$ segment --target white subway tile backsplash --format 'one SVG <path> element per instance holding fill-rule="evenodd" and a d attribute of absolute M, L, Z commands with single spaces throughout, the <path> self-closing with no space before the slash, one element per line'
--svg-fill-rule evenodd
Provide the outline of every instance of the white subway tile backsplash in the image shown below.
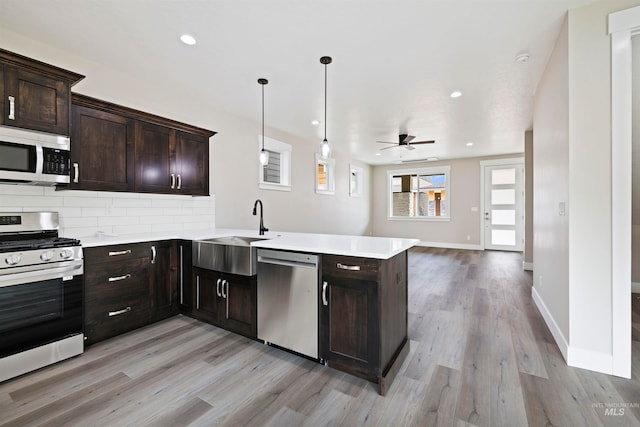
<path fill-rule="evenodd" d="M 165 232 L 210 228 L 215 228 L 215 197 L 195 197 L 179 195 L 166 195 L 85 191 L 71 190 L 57 191 L 53 188 L 16 185 L 0 185 L 0 211 L 9 212 L 34 211 L 55 211 L 59 213 L 61 222 L 60 235 L 79 238 L 93 236 L 100 232 L 119 235 L 134 234 L 156 231 Z"/>

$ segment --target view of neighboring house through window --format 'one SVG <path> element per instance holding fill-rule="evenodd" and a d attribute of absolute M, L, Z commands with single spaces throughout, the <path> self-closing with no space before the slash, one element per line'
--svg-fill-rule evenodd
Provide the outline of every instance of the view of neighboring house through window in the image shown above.
<path fill-rule="evenodd" d="M 437 168 L 427 168 L 414 170 L 388 171 L 390 193 L 389 198 L 389 217 L 401 219 L 448 219 L 450 215 L 449 207 L 450 205 L 449 176 L 450 167 L 446 166 Z"/>
<path fill-rule="evenodd" d="M 259 171 L 259 188 L 263 189 L 285 191 L 291 191 L 291 168 L 292 146 L 289 144 L 270 138 L 264 137 L 264 146 L 269 155 L 267 165 L 264 166 L 258 163 Z M 261 137 L 259 134 L 259 149 L 261 149 Z"/>

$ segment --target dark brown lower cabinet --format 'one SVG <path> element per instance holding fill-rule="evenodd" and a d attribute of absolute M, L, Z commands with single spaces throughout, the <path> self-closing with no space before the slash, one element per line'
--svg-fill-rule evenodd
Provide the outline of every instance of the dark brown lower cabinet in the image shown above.
<path fill-rule="evenodd" d="M 320 347 L 321 357 L 329 366 L 369 380 L 379 385 L 380 394 L 384 395 L 393 380 L 409 351 L 409 342 L 407 334 L 407 256 L 405 251 L 387 260 L 331 255 L 322 255 L 322 273 L 320 317 Z"/>
<path fill-rule="evenodd" d="M 192 300 L 193 295 L 192 286 L 192 241 L 188 240 L 180 240 L 177 242 L 178 258 L 178 303 L 180 312 L 190 315 L 193 307 Z"/>
<path fill-rule="evenodd" d="M 192 281 L 193 291 L 192 304 L 193 302 L 192 316 L 198 319 L 253 339 L 257 337 L 257 276 L 243 276 L 224 273 L 198 268 L 194 268 Z"/>
<path fill-rule="evenodd" d="M 151 277 L 154 307 L 153 308 L 154 316 L 154 321 L 163 319 L 174 315 L 178 313 L 178 262 L 177 245 L 176 241 L 168 240 L 168 241 L 151 242 Z"/>

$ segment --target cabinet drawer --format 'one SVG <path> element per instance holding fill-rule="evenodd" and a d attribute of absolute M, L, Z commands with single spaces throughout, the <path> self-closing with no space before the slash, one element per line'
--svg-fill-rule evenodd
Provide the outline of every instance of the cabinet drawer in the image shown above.
<path fill-rule="evenodd" d="M 84 253 L 85 265 L 90 265 L 102 263 L 117 263 L 131 259 L 151 257 L 149 243 L 133 243 L 135 244 L 114 245 L 98 247 L 85 248 Z"/>
<path fill-rule="evenodd" d="M 120 334 L 148 324 L 151 318 L 150 303 L 147 297 L 139 297 L 126 300 L 122 299 L 118 301 L 104 301 L 87 308 L 87 312 L 85 316 L 85 333 L 88 345 Z"/>
<path fill-rule="evenodd" d="M 329 255 L 322 255 L 322 274 L 334 277 L 376 281 L 378 277 L 379 265 L 379 260 L 367 258 Z"/>
<path fill-rule="evenodd" d="M 86 270 L 85 275 L 85 299 L 88 304 L 94 301 L 117 300 L 126 300 L 133 297 L 146 296 L 148 299 L 150 295 L 149 267 L 146 259 L 133 259 L 127 261 L 115 264 L 106 263 L 96 265 Z"/>

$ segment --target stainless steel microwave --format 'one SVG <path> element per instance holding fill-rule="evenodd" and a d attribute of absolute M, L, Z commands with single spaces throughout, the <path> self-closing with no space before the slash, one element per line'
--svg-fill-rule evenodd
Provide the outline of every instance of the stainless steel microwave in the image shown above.
<path fill-rule="evenodd" d="M 46 185 L 67 184 L 71 181 L 69 177 L 70 157 L 70 139 L 65 136 L 61 136 L 20 129 L 0 126 L 0 183 L 38 185 Z"/>

